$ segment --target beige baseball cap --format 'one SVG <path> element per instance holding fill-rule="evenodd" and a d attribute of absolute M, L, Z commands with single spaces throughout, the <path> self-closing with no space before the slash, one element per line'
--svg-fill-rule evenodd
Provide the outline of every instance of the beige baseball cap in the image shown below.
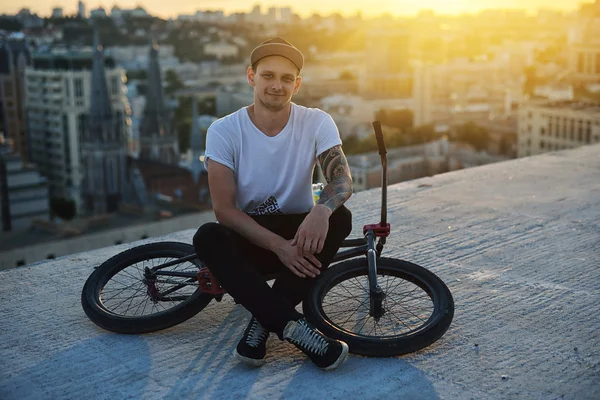
<path fill-rule="evenodd" d="M 262 58 L 275 55 L 284 57 L 288 59 L 297 66 L 298 69 L 301 70 L 304 62 L 304 57 L 300 51 L 290 43 L 280 37 L 279 37 L 265 41 L 262 43 L 253 50 L 250 57 L 251 61 L 251 65 L 253 65 Z"/>

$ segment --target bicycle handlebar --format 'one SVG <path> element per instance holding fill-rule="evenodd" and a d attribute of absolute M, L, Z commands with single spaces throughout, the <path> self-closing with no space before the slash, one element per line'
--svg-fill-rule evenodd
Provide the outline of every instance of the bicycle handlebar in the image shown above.
<path fill-rule="evenodd" d="M 383 134 L 380 121 L 375 121 L 374 120 L 373 125 L 375 132 L 376 138 L 378 145 L 379 151 L 379 155 L 384 155 L 387 153 L 386 150 L 383 137 Z"/>
<path fill-rule="evenodd" d="M 385 226 L 387 222 L 387 163 L 386 150 L 384 142 L 383 134 L 380 121 L 374 121 L 372 124 L 374 128 L 377 141 L 379 149 L 379 154 L 381 159 L 382 167 L 382 181 L 381 185 L 382 189 L 381 216 L 381 225 Z"/>

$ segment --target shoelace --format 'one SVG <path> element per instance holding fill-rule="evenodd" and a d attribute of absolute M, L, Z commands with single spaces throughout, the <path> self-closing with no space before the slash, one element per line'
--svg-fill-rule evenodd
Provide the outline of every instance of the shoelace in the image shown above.
<path fill-rule="evenodd" d="M 268 334 L 268 331 L 264 329 L 256 319 L 252 319 L 252 324 L 248 333 L 246 341 L 248 345 L 254 347 L 258 347 L 266 338 Z"/>
<path fill-rule="evenodd" d="M 297 322 L 295 328 L 292 333 L 290 338 L 294 343 L 299 345 L 305 348 L 309 351 L 315 353 L 319 355 L 323 355 L 326 351 L 328 347 L 328 342 L 316 332 L 306 325 L 301 322 Z"/>

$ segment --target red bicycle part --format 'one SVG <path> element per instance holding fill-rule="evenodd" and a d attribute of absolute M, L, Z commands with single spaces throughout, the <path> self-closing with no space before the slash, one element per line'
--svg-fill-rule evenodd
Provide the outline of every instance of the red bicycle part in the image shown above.
<path fill-rule="evenodd" d="M 380 223 L 377 224 L 370 224 L 364 225 L 363 230 L 363 234 L 366 234 L 368 230 L 373 230 L 374 233 L 376 237 L 386 237 L 390 235 L 391 226 L 387 222 L 384 226 Z"/>
<path fill-rule="evenodd" d="M 216 295 L 221 295 L 225 294 L 225 291 L 220 285 L 216 279 L 205 266 L 204 268 L 201 268 L 197 274 L 197 280 L 200 288 L 202 292 L 209 294 Z"/>

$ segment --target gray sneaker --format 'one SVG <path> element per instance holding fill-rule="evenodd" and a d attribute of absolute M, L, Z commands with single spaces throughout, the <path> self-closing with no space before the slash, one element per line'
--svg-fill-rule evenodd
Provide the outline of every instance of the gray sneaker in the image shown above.
<path fill-rule="evenodd" d="M 325 370 L 333 370 L 343 363 L 348 353 L 348 345 L 344 342 L 328 338 L 311 325 L 303 318 L 297 321 L 290 321 L 286 326 L 283 333 L 284 339 L 293 344 L 304 353 L 319 367 Z"/>

